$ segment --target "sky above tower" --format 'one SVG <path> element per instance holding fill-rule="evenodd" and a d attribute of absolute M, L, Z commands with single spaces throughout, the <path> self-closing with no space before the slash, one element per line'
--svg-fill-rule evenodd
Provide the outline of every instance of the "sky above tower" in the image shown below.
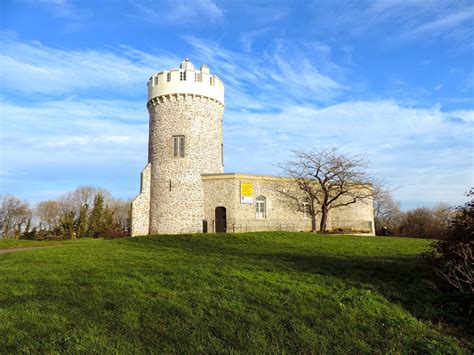
<path fill-rule="evenodd" d="M 464 201 L 463 193 L 474 185 L 474 4 L 470 1 L 402 0 L 359 1 L 229 1 L 207 0 L 173 1 L 131 0 L 127 1 L 3 0 L 0 4 L 1 17 L 0 48 L 0 193 L 9 193 L 33 202 L 56 197 L 79 186 L 90 185 L 107 188 L 117 197 L 132 198 L 139 192 L 139 173 L 147 163 L 148 118 L 146 103 L 148 77 L 159 71 L 178 67 L 183 58 L 189 58 L 197 68 L 204 63 L 223 80 L 226 90 L 226 106 L 224 117 L 225 172 L 280 174 L 277 164 L 291 158 L 291 150 L 338 146 L 344 151 L 367 156 L 373 174 L 395 190 L 393 195 L 404 207 L 431 206 L 440 201 L 455 205 Z"/>

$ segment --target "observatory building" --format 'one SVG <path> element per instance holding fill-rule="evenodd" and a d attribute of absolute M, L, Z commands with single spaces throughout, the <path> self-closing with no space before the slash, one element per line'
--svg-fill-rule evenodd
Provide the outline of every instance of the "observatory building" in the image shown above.
<path fill-rule="evenodd" d="M 278 187 L 294 184 L 291 179 L 274 176 L 252 174 L 224 173 L 224 152 L 222 124 L 224 108 L 224 84 L 218 77 L 212 74 L 205 64 L 198 69 L 186 58 L 177 69 L 166 70 L 152 76 L 148 82 L 149 139 L 148 163 L 141 174 L 140 194 L 132 201 L 132 235 L 193 233 L 202 232 L 237 232 L 275 230 L 304 231 L 311 230 L 311 219 L 306 210 L 304 199 L 297 208 L 286 202 L 278 192 Z M 357 233 L 374 234 L 372 201 L 360 201 L 349 206 L 331 210 L 328 221 L 328 229 Z"/>

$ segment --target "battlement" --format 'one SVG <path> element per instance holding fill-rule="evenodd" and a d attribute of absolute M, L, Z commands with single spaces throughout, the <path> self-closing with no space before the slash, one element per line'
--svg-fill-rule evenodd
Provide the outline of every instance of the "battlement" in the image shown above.
<path fill-rule="evenodd" d="M 149 78 L 148 85 L 148 101 L 160 96 L 166 95 L 179 94 L 198 95 L 208 97 L 216 100 L 224 104 L 224 84 L 217 76 L 210 74 L 207 65 L 202 65 L 199 70 L 195 69 L 191 62 L 186 58 L 178 68 L 160 72 Z"/>

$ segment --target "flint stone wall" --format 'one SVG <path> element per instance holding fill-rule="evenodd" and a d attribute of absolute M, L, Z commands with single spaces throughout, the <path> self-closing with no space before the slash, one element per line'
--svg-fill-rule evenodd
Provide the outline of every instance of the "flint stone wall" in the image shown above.
<path fill-rule="evenodd" d="M 223 105 L 219 102 L 206 97 L 177 94 L 153 99 L 148 104 L 150 117 L 149 160 L 151 167 L 150 214 L 149 234 L 169 234 L 202 232 L 204 209 L 204 193 L 200 174 L 223 173 L 222 124 Z M 174 157 L 173 150 L 173 136 L 183 135 L 185 139 L 185 157 Z"/>

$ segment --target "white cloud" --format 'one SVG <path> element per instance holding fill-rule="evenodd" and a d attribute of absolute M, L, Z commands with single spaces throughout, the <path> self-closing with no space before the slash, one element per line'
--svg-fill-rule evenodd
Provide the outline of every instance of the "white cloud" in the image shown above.
<path fill-rule="evenodd" d="M 343 145 L 343 149 L 353 153 L 365 154 L 369 159 L 375 175 L 385 179 L 392 186 L 401 188 L 395 192 L 395 197 L 405 201 L 412 200 L 424 201 L 428 204 L 438 201 L 445 201 L 449 203 L 459 203 L 463 198 L 463 192 L 473 184 L 473 161 L 472 144 L 473 134 L 472 117 L 474 110 L 445 112 L 436 107 L 425 109 L 404 106 L 394 101 L 359 101 L 346 102 L 319 108 L 308 106 L 296 106 L 286 108 L 278 114 L 258 114 L 235 112 L 226 112 L 226 169 L 277 174 L 276 164 L 288 158 L 290 149 L 309 149 L 316 147 L 335 145 Z M 245 164 L 238 158 L 246 155 Z M 452 122 L 453 117 L 457 117 L 460 121 Z"/>
<path fill-rule="evenodd" d="M 168 53 L 157 53 L 152 56 L 125 46 L 118 48 L 101 51 L 93 50 L 74 50 L 70 51 L 48 47 L 38 42 L 22 42 L 9 38 L 6 34 L 1 41 L 2 47 L 0 62 L 2 66 L 1 78 L 2 92 L 11 92 L 27 94 L 62 95 L 73 93 L 78 93 L 110 96 L 118 94 L 137 97 L 142 95 L 147 79 L 159 68 L 173 66 L 180 62 L 176 57 Z"/>
<path fill-rule="evenodd" d="M 96 159 L 102 161 L 109 159 L 139 159 L 143 161 L 146 151 L 139 151 L 137 147 L 145 148 L 147 140 L 147 125 L 148 121 L 146 107 L 140 102 L 84 100 L 77 99 L 73 100 L 44 102 L 39 104 L 31 103 L 27 106 L 1 101 L 2 111 L 2 130 L 0 134 L 6 164 L 20 165 L 32 163 L 37 164 L 44 164 L 44 160 L 49 162 L 57 158 L 59 164 L 64 159 L 69 159 L 73 157 L 78 160 Z M 95 154 L 92 158 L 88 154 Z"/>
<path fill-rule="evenodd" d="M 177 0 L 161 2 L 146 0 L 128 0 L 144 16 L 146 20 L 159 24 L 176 25 L 181 25 L 190 24 L 206 26 L 210 23 L 218 23 L 223 20 L 224 14 L 221 8 L 212 0 Z"/>
<path fill-rule="evenodd" d="M 340 96 L 351 88 L 342 81 L 334 79 L 334 66 L 329 63 L 322 68 L 306 51 L 306 47 L 286 41 L 275 41 L 266 52 L 255 54 L 234 52 L 218 44 L 193 37 L 186 37 L 192 60 L 208 63 L 212 72 L 220 74 L 226 86 L 226 111 L 224 115 L 226 170 L 261 173 L 278 173 L 275 164 L 289 156 L 289 150 L 316 146 L 341 145 L 350 152 L 367 154 L 377 176 L 385 177 L 392 186 L 400 186 L 395 197 L 406 200 L 461 202 L 463 193 L 472 183 L 472 143 L 474 110 L 443 111 L 438 105 L 428 109 L 392 101 L 347 101 Z M 148 132 L 148 120 L 146 108 L 146 80 L 154 71 L 178 66 L 180 59 L 163 52 L 152 56 L 130 47 L 110 48 L 104 51 L 78 50 L 68 51 L 30 42 L 26 43 L 7 39 L 2 50 L 4 68 L 1 106 L 2 178 L 10 181 L 8 174 L 24 173 L 26 183 L 37 188 L 60 179 L 65 191 L 96 177 L 111 189 L 119 184 L 125 191 L 138 191 L 139 173 L 146 161 Z M 329 54 L 331 49 L 323 44 L 317 44 L 317 50 Z M 21 100 L 14 99 L 6 95 L 12 92 L 19 95 Z M 36 94 L 54 96 L 47 99 Z M 28 192 L 35 193 L 28 184 Z"/>
<path fill-rule="evenodd" d="M 192 46 L 195 56 L 203 62 L 212 63 L 211 69 L 215 73 L 224 73 L 223 77 L 226 87 L 226 99 L 229 106 L 235 109 L 241 108 L 261 110 L 274 110 L 291 104 L 296 101 L 317 103 L 326 102 L 334 99 L 347 89 L 346 86 L 331 77 L 330 73 L 323 73 L 301 47 L 294 43 L 281 40 L 275 42 L 272 49 L 261 54 L 241 53 L 231 51 L 216 43 L 202 40 L 192 36 L 185 36 L 186 41 Z"/>
<path fill-rule="evenodd" d="M 252 50 L 252 45 L 255 40 L 259 37 L 269 32 L 272 29 L 269 27 L 265 27 L 267 28 L 263 28 L 253 31 L 245 32 L 241 34 L 240 39 L 243 49 L 245 52 L 250 53 Z"/>
<path fill-rule="evenodd" d="M 329 32 L 336 36 L 342 33 L 351 36 L 364 36 L 375 33 L 378 39 L 385 41 L 390 46 L 403 44 L 409 41 L 416 42 L 443 38 L 467 44 L 467 48 L 472 48 L 472 42 L 473 30 L 472 23 L 474 16 L 474 8 L 471 1 L 467 0 L 451 1 L 425 0 L 396 0 L 362 1 L 355 2 L 351 0 L 333 2 L 313 2 L 313 18 L 314 30 L 323 35 Z M 458 46 L 457 50 L 465 50 L 466 46 Z"/>
<path fill-rule="evenodd" d="M 409 32 L 410 35 L 413 35 L 423 33 L 432 33 L 445 32 L 451 30 L 466 23 L 468 24 L 471 23 L 474 18 L 474 7 L 472 6 L 451 13 L 445 14 L 431 21 L 426 22 L 421 24 Z"/>

